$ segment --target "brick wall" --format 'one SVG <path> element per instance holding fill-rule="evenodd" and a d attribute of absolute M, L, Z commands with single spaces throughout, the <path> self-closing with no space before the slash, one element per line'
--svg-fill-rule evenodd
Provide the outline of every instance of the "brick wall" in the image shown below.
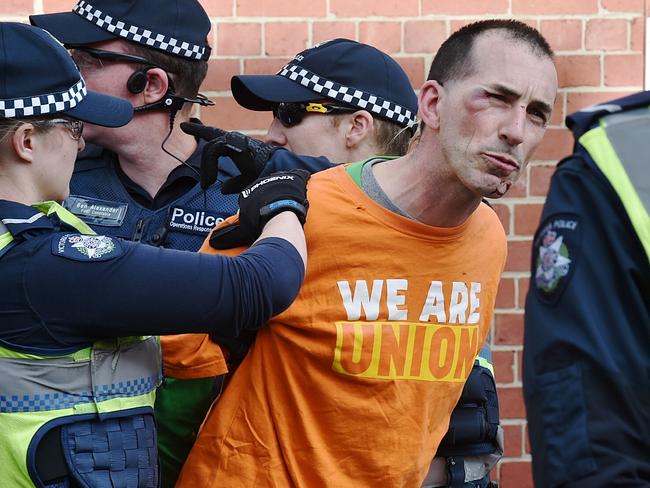
<path fill-rule="evenodd" d="M 213 21 L 211 43 L 214 49 L 204 90 L 216 103 L 215 107 L 203 111 L 202 118 L 206 123 L 262 135 L 270 120 L 269 114 L 249 112 L 239 108 L 229 95 L 229 79 L 234 74 L 268 73 L 277 70 L 290 56 L 314 43 L 339 36 L 352 38 L 372 44 L 394 56 L 409 75 L 414 87 L 421 85 L 436 49 L 451 32 L 472 20 L 491 17 L 517 18 L 541 30 L 557 53 L 560 88 L 551 124 L 544 142 L 523 177 L 495 207 L 500 216 L 509 238 L 509 256 L 498 299 L 493 335 L 495 367 L 500 396 L 502 421 L 506 434 L 506 456 L 496 472 L 504 488 L 526 488 L 532 486 L 524 407 L 521 390 L 521 363 L 523 328 L 523 306 L 529 282 L 529 258 L 531 237 L 536 227 L 555 162 L 570 151 L 571 138 L 563 123 L 564 117 L 576 109 L 643 89 L 645 0 L 242 0 L 201 0 Z M 25 20 L 28 14 L 70 10 L 73 0 L 3 0 L 0 4 L 0 20 Z"/>

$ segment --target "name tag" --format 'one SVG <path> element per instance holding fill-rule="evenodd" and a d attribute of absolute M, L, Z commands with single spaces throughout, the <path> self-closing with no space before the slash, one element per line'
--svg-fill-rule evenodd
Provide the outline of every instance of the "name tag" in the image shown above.
<path fill-rule="evenodd" d="M 229 215 L 222 213 L 206 211 L 201 209 L 178 207 L 171 207 L 169 213 L 166 225 L 169 230 L 174 231 L 203 235 L 207 235 L 218 224 L 224 221 Z"/>
<path fill-rule="evenodd" d="M 65 200 L 64 205 L 67 209 L 87 223 L 93 225 L 113 227 L 118 227 L 122 225 L 127 212 L 128 204 L 95 199 L 83 196 L 72 195 Z"/>

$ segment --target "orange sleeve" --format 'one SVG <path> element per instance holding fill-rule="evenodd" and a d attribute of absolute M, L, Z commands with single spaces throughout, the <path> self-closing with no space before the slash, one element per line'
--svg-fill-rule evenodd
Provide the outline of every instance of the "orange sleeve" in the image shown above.
<path fill-rule="evenodd" d="M 189 379 L 204 378 L 222 375 L 228 372 L 226 357 L 227 353 L 222 347 L 211 340 L 207 334 L 180 334 L 180 335 L 161 336 L 161 345 L 165 375 L 176 379 Z M 209 254 L 224 254 L 235 255 L 240 253 L 241 249 L 236 250 L 218 251 L 212 248 L 209 243 L 209 235 L 198 252 Z M 215 228 L 227 225 L 236 220 L 238 216 L 231 216 Z"/>

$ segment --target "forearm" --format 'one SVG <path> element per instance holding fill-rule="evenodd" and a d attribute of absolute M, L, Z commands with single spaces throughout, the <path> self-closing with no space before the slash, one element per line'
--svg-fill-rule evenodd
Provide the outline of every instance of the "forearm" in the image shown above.
<path fill-rule="evenodd" d="M 265 226 L 260 236 L 255 242 L 270 237 L 276 237 L 281 238 L 289 242 L 297 251 L 301 257 L 306 270 L 307 257 L 305 237 L 302 227 L 295 214 L 289 211 L 285 211 L 272 218 Z"/>

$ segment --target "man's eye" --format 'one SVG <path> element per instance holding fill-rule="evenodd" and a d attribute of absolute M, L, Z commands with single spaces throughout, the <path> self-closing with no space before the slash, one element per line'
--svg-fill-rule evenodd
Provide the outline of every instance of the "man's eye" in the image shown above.
<path fill-rule="evenodd" d="M 531 110 L 529 113 L 534 119 L 542 125 L 546 126 L 546 125 L 548 121 L 547 119 L 547 115 L 543 112 L 539 110 Z"/>
<path fill-rule="evenodd" d="M 486 93 L 487 97 L 490 98 L 501 101 L 506 101 L 506 97 L 503 95 L 497 93 L 487 92 Z"/>

